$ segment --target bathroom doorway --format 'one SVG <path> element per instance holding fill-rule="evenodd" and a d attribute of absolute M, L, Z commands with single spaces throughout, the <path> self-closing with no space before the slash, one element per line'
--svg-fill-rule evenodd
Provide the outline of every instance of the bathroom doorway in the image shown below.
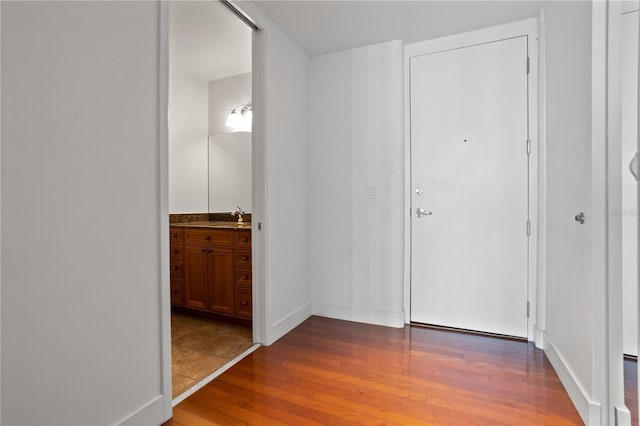
<path fill-rule="evenodd" d="M 252 37 L 255 29 L 237 16 L 225 2 L 209 1 L 172 2 L 168 3 L 169 49 L 168 129 L 171 320 L 172 378 L 172 398 L 175 405 L 221 373 L 255 348 L 252 330 L 252 135 Z"/>

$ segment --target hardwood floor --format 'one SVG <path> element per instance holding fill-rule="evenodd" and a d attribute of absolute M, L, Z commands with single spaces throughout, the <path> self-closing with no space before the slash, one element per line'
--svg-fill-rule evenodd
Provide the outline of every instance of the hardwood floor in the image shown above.
<path fill-rule="evenodd" d="M 637 361 L 625 359 L 624 362 L 624 373 L 625 395 L 625 404 L 631 413 L 632 421 L 632 425 L 638 425 L 638 393 L 637 370 Z"/>
<path fill-rule="evenodd" d="M 529 343 L 407 326 L 403 329 L 388 328 L 316 317 L 312 317 L 270 347 L 262 347 L 174 408 L 174 417 L 167 425 L 181 426 L 254 424 L 261 425 L 304 425 L 319 424 L 342 425 L 368 424 L 501 425 L 552 425 L 583 424 L 554 371 L 542 352 Z"/>

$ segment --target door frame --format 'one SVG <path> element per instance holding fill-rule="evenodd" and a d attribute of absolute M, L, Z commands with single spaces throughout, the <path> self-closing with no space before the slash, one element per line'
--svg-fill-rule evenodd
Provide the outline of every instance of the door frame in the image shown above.
<path fill-rule="evenodd" d="M 620 182 L 622 175 L 628 173 L 621 165 L 622 146 L 621 105 L 622 90 L 620 76 L 621 70 L 622 14 L 639 8 L 637 3 L 609 1 L 593 3 L 592 45 L 592 87 L 593 95 L 592 166 L 593 172 L 592 193 L 594 220 L 599 220 L 599 226 L 594 231 L 594 297 L 605 301 L 602 307 L 596 305 L 597 309 L 606 310 L 599 316 L 602 320 L 594 330 L 595 348 L 604 348 L 594 350 L 594 371 L 603 371 L 594 376 L 594 389 L 599 394 L 593 395 L 602 401 L 601 424 L 631 424 L 631 414 L 625 403 L 625 389 L 624 385 L 622 317 L 623 299 L 622 266 L 622 198 Z M 605 217 L 594 217 L 597 211 L 607 212 Z M 598 369 L 597 365 L 606 365 L 605 369 Z M 637 326 L 640 331 L 640 315 Z"/>
<path fill-rule="evenodd" d="M 266 60 L 268 53 L 268 23 L 263 16 L 248 4 L 239 5 L 234 1 L 226 1 L 227 7 L 231 6 L 258 28 L 253 30 L 252 41 L 252 108 L 254 112 L 252 130 L 252 222 L 259 226 L 252 226 L 252 282 L 253 336 L 254 343 L 265 344 L 270 342 L 267 327 L 270 311 L 267 303 L 268 287 L 266 268 L 266 236 L 263 228 L 266 224 L 267 188 L 268 163 L 267 158 L 267 71 Z M 161 375 L 162 408 L 165 418 L 169 419 L 173 413 L 171 348 L 171 321 L 169 271 L 169 215 L 168 196 L 169 192 L 168 165 L 168 120 L 169 54 L 169 2 L 158 0 L 159 8 L 159 88 L 159 130 L 159 160 L 160 268 L 160 295 Z"/>
<path fill-rule="evenodd" d="M 540 274 L 538 258 L 544 256 L 540 251 L 540 242 L 538 236 L 545 234 L 543 221 L 539 222 L 537 218 L 544 217 L 544 211 L 539 209 L 545 205 L 546 187 L 540 184 L 539 176 L 544 176 L 544 138 L 540 137 L 545 132 L 539 132 L 538 113 L 539 82 L 538 63 L 538 17 L 507 24 L 406 45 L 404 51 L 404 179 L 404 269 L 404 293 L 403 306 L 405 314 L 405 323 L 410 323 L 411 269 L 411 134 L 410 107 L 410 59 L 415 56 L 472 46 L 526 35 L 528 41 L 529 71 L 528 88 L 529 138 L 531 142 L 531 153 L 529 157 L 529 218 L 531 222 L 531 232 L 529 240 L 528 279 L 527 291 L 529 304 L 529 315 L 527 327 L 528 340 L 535 341 L 537 345 L 543 345 L 544 322 L 544 292 L 540 293 L 544 288 L 544 273 Z M 521 143 L 525 151 L 527 142 L 525 138 Z M 523 220 L 523 232 L 526 232 L 526 224 Z M 539 316 L 540 308 L 543 314 Z M 543 322 L 537 322 L 538 317 Z"/>

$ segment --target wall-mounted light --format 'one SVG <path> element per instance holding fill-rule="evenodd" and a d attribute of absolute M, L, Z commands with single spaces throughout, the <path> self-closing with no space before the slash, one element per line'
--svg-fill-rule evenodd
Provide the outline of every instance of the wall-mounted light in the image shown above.
<path fill-rule="evenodd" d="M 251 106 L 243 105 L 235 108 L 231 110 L 226 121 L 225 125 L 230 128 L 232 132 L 251 132 L 252 128 L 252 111 Z"/>

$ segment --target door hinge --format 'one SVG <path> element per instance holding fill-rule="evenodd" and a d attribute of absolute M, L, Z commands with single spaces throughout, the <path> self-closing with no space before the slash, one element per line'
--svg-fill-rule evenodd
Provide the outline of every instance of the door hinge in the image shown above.
<path fill-rule="evenodd" d="M 531 221 L 529 220 L 527 220 L 527 236 L 530 236 L 531 234 Z"/>
<path fill-rule="evenodd" d="M 530 303 L 531 302 L 527 301 L 527 318 L 530 318 Z"/>
<path fill-rule="evenodd" d="M 530 155 L 531 151 L 531 140 L 529 139 L 528 138 L 526 142 L 527 146 L 527 155 Z"/>
<path fill-rule="evenodd" d="M 526 62 L 526 71 L 528 75 L 530 72 L 530 59 L 531 58 L 527 57 Z"/>

